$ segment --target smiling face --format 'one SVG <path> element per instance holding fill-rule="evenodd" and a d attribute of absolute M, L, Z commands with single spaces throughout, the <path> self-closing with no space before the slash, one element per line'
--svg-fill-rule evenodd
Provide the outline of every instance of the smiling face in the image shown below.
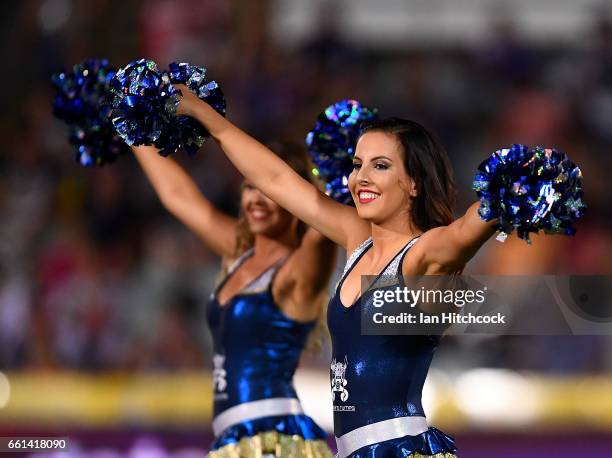
<path fill-rule="evenodd" d="M 286 235 L 287 231 L 295 231 L 297 226 L 297 219 L 266 196 L 247 180 L 245 180 L 242 187 L 241 202 L 241 208 L 247 222 L 250 232 L 256 235 L 263 235 L 272 238 L 279 238 Z"/>
<path fill-rule="evenodd" d="M 349 188 L 356 206 L 357 211 L 360 217 L 379 225 L 385 223 L 396 221 L 406 224 L 410 221 L 410 209 L 413 198 L 417 196 L 416 185 L 405 170 L 403 153 L 399 142 L 394 135 L 380 131 L 369 131 L 362 135 L 357 144 L 353 165 L 353 170 L 349 177 Z"/>

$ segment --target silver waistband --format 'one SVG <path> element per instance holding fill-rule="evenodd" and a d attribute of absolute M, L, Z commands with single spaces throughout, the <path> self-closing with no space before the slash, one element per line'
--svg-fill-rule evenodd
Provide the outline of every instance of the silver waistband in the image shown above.
<path fill-rule="evenodd" d="M 215 436 L 219 436 L 223 431 L 229 427 L 242 422 L 264 417 L 282 415 L 296 415 L 304 413 L 298 399 L 292 398 L 269 398 L 240 404 L 223 411 L 214 418 L 212 424 L 213 431 Z"/>
<path fill-rule="evenodd" d="M 345 458 L 359 449 L 366 446 L 384 441 L 409 435 L 417 435 L 428 430 L 426 418 L 421 416 L 412 416 L 395 418 L 374 423 L 356 429 L 336 438 L 338 453 L 339 458 Z"/>

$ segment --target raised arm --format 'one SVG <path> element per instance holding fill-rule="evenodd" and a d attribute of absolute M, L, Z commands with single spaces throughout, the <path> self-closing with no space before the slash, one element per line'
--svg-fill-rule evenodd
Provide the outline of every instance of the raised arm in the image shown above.
<path fill-rule="evenodd" d="M 463 267 L 475 254 L 478 250 L 495 232 L 495 220 L 487 222 L 483 221 L 478 214 L 479 201 L 470 206 L 465 214 L 447 226 L 435 228 L 426 232 L 415 246 L 418 250 L 417 255 L 419 259 L 421 273 L 452 273 Z M 408 267 L 404 263 L 404 268 Z"/>
<path fill-rule="evenodd" d="M 288 165 L 271 151 L 220 115 L 212 108 L 189 91 L 183 86 L 177 85 L 184 94 L 177 113 L 191 116 L 205 126 L 240 172 L 270 198 L 301 220 L 341 246 L 345 247 L 356 239 L 364 240 L 369 235 L 370 225 L 359 218 L 354 208 L 337 203 L 301 177 Z"/>
<path fill-rule="evenodd" d="M 139 146 L 131 148 L 134 154 L 165 208 L 202 239 L 211 250 L 220 256 L 232 256 L 235 246 L 237 220 L 217 210 L 212 204 L 201 192 L 193 180 L 182 167 L 172 159 L 161 157 L 153 146 Z"/>

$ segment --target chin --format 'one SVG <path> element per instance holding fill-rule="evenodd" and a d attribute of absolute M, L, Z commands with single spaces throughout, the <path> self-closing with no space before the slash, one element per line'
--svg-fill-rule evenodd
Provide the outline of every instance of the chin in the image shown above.
<path fill-rule="evenodd" d="M 257 223 L 253 224 L 250 224 L 249 227 L 250 231 L 255 235 L 266 235 L 266 233 L 270 232 L 270 227 L 266 225 L 262 225 L 261 223 Z"/>
<path fill-rule="evenodd" d="M 267 222 L 255 222 L 250 224 L 250 229 L 253 234 L 257 235 L 261 235 L 269 237 L 276 237 L 281 230 L 279 227 L 278 223 L 270 221 Z"/>
<path fill-rule="evenodd" d="M 380 225 L 381 224 L 388 219 L 390 215 L 387 213 L 382 213 L 381 209 L 371 208 L 366 209 L 362 208 L 357 210 L 358 216 L 362 219 L 370 223 L 376 224 Z"/>
<path fill-rule="evenodd" d="M 359 218 L 369 221 L 370 221 L 377 218 L 376 217 L 379 212 L 374 208 L 368 206 L 368 204 L 364 204 L 366 205 L 359 205 L 356 207 Z"/>
<path fill-rule="evenodd" d="M 270 226 L 269 222 L 265 221 L 254 220 L 252 219 L 247 218 L 248 226 L 250 231 L 254 234 L 258 234 L 264 232 Z"/>

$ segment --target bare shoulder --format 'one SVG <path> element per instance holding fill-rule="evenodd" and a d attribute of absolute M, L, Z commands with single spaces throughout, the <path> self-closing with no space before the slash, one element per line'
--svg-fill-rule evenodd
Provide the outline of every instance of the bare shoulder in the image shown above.
<path fill-rule="evenodd" d="M 293 251 L 288 260 L 287 263 L 305 267 L 304 262 L 319 260 L 326 254 L 334 251 L 335 243 L 313 228 L 308 228 L 304 234 L 299 246 Z"/>
<path fill-rule="evenodd" d="M 426 231 L 412 249 L 409 258 L 409 262 L 404 262 L 402 270 L 404 275 L 416 274 L 417 275 L 430 275 L 453 274 L 465 266 L 466 261 L 461 258 L 457 257 L 454 253 L 456 242 L 453 240 L 451 226 L 441 226 Z"/>
<path fill-rule="evenodd" d="M 318 316 L 321 303 L 320 298 L 322 293 L 327 290 L 327 285 L 335 264 L 335 244 L 310 227 L 305 234 L 299 247 L 294 250 L 284 264 L 279 270 L 272 285 L 272 294 L 275 301 L 284 314 L 293 319 L 300 321 L 312 321 Z"/>
<path fill-rule="evenodd" d="M 440 238 L 444 236 L 444 232 L 448 230 L 448 226 L 440 226 L 428 230 L 421 235 L 418 241 L 415 245 L 415 249 L 418 245 L 422 249 L 431 248 L 437 242 L 439 242 Z"/>
<path fill-rule="evenodd" d="M 334 265 L 337 245 L 313 228 L 307 228 L 299 246 L 291 254 L 277 274 L 277 284 L 279 288 L 288 291 L 298 286 L 307 294 L 318 294 L 319 290 L 325 287 Z"/>
<path fill-rule="evenodd" d="M 403 275 L 425 274 L 429 270 L 429 266 L 427 266 L 427 254 L 435 245 L 436 241 L 443 235 L 444 227 L 437 227 L 427 231 L 421 235 L 417 241 L 410 249 L 404 260 L 402 267 L 402 271 Z"/>
<path fill-rule="evenodd" d="M 333 214 L 331 223 L 341 228 L 342 237 L 337 240 L 338 245 L 350 252 L 357 247 L 371 235 L 371 223 L 359 217 L 355 208 L 348 205 L 342 205 L 332 201 L 337 211 Z"/>
<path fill-rule="evenodd" d="M 369 227 L 367 231 L 356 232 L 350 235 L 349 239 L 348 237 L 346 248 L 345 246 L 347 256 L 349 256 L 362 245 L 371 237 L 371 231 Z"/>
<path fill-rule="evenodd" d="M 221 261 L 221 269 L 226 272 L 237 262 L 240 256 L 235 256 L 233 253 L 232 255 L 228 255 L 222 256 Z"/>

